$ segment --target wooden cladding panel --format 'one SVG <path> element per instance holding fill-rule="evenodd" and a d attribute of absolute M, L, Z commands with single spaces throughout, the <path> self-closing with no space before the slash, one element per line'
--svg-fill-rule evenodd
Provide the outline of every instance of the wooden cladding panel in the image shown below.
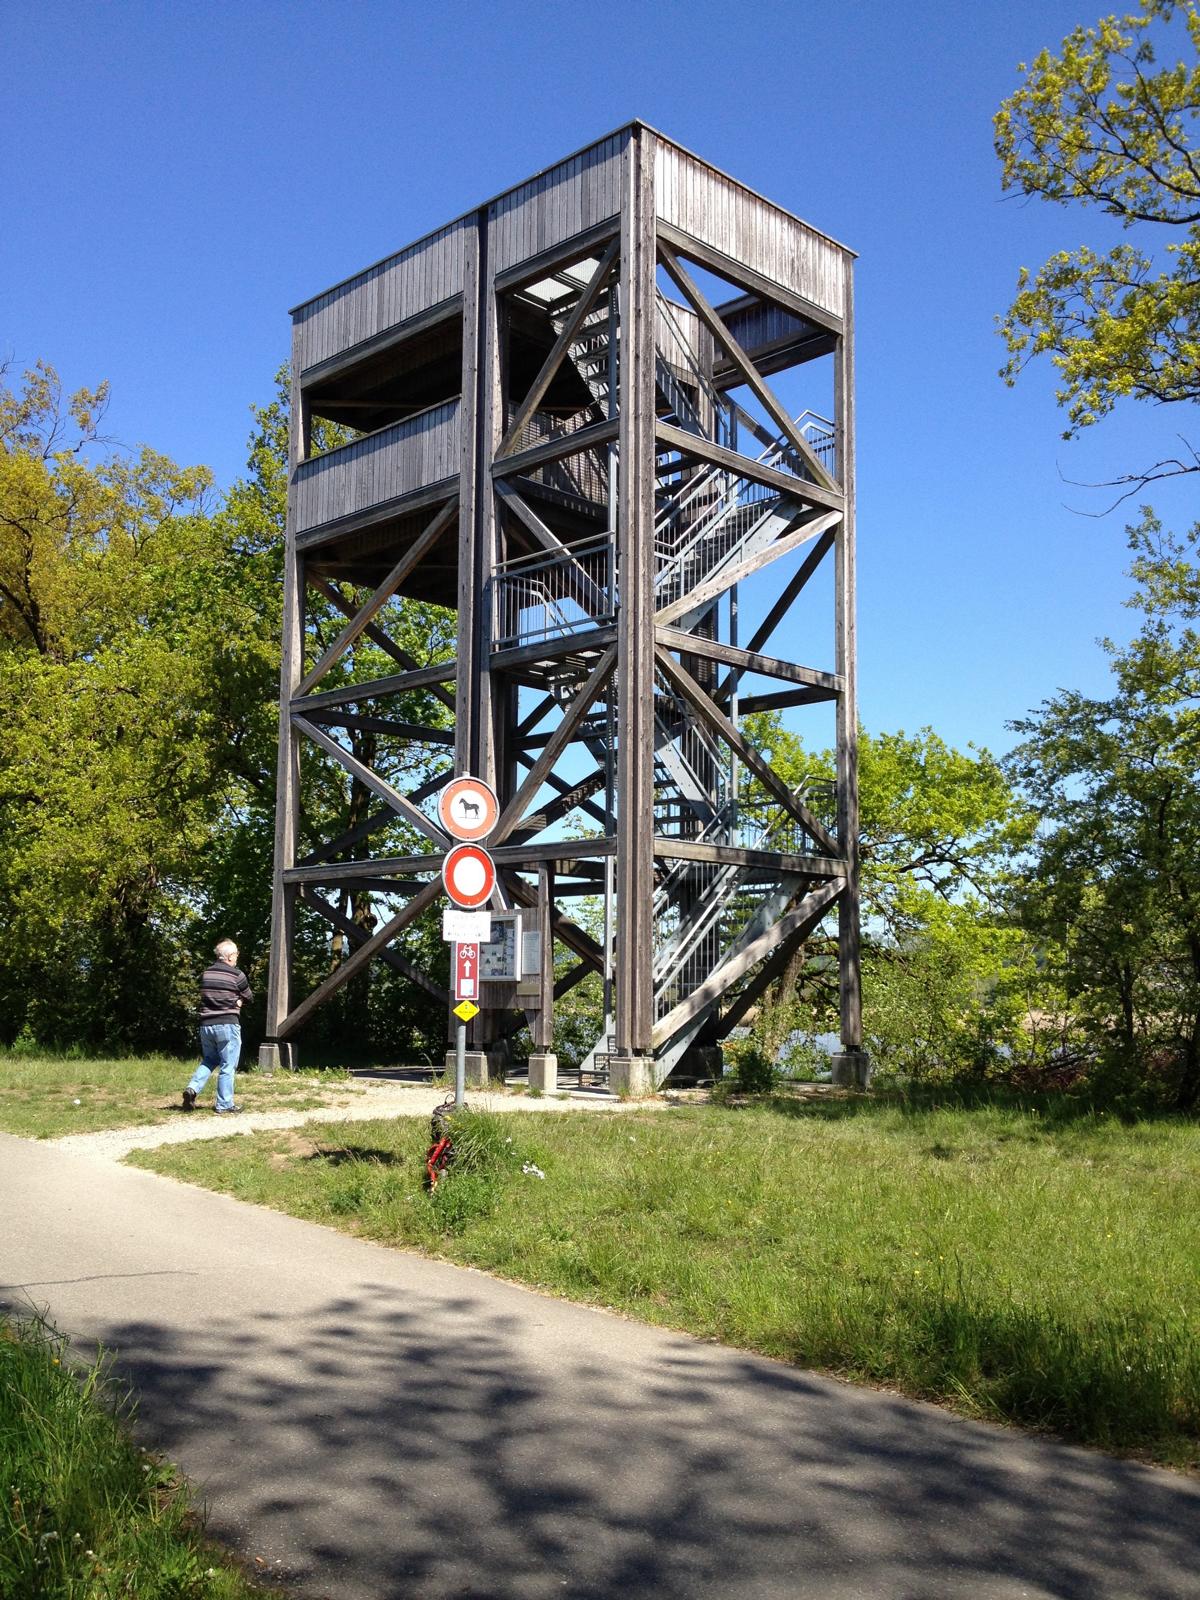
<path fill-rule="evenodd" d="M 621 206 L 621 155 L 630 134 L 625 129 L 503 195 L 489 206 L 489 260 L 497 275 L 619 214 Z"/>
<path fill-rule="evenodd" d="M 845 302 L 845 252 L 839 245 L 667 141 L 658 140 L 656 163 L 656 201 L 658 217 L 830 313 L 842 316 Z"/>
<path fill-rule="evenodd" d="M 735 304 L 733 309 L 718 308 L 729 330 L 747 353 L 755 349 L 816 332 L 812 324 L 781 307 L 754 301 L 744 307 Z"/>
<path fill-rule="evenodd" d="M 393 500 L 401 496 L 457 476 L 460 464 L 459 399 L 454 400 L 302 464 L 296 468 L 293 487 L 297 534 Z"/>
<path fill-rule="evenodd" d="M 302 306 L 294 313 L 297 359 L 301 371 L 348 351 L 427 309 L 457 297 L 463 290 L 467 241 L 475 226 L 473 218 L 462 219 L 428 236 Z"/>

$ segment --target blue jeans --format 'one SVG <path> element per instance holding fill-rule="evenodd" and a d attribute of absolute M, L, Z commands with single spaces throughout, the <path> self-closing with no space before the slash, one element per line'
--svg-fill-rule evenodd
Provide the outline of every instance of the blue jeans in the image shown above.
<path fill-rule="evenodd" d="M 239 1023 L 201 1024 L 199 1031 L 202 1059 L 187 1087 L 198 1094 L 204 1087 L 214 1070 L 218 1072 L 215 1109 L 219 1111 L 231 1109 L 234 1104 L 234 1082 L 241 1051 L 241 1032 Z"/>

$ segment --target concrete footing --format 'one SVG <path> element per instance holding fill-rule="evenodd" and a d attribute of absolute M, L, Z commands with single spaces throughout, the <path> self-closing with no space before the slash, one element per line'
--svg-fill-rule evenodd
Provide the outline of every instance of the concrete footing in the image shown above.
<path fill-rule="evenodd" d="M 653 1058 L 648 1056 L 614 1056 L 609 1058 L 609 1089 L 613 1094 L 640 1097 L 654 1093 L 653 1072 Z"/>
<path fill-rule="evenodd" d="M 489 1059 L 485 1051 L 469 1050 L 464 1053 L 464 1082 L 467 1087 L 486 1088 L 489 1081 Z M 454 1084 L 456 1072 L 456 1053 L 454 1049 L 448 1049 L 445 1056 L 445 1074 L 450 1083 Z"/>
<path fill-rule="evenodd" d="M 870 1057 L 866 1051 L 852 1050 L 834 1054 L 831 1059 L 831 1081 L 836 1086 L 864 1090 L 869 1086 L 872 1071 Z"/>
<path fill-rule="evenodd" d="M 257 1065 L 259 1071 L 269 1073 L 278 1070 L 294 1070 L 298 1065 L 298 1060 L 296 1046 L 286 1042 L 268 1042 L 260 1045 L 258 1052 Z"/>
<path fill-rule="evenodd" d="M 528 1061 L 528 1086 L 531 1091 L 535 1090 L 545 1093 L 554 1093 L 557 1089 L 557 1054 L 535 1052 L 530 1055 Z"/>

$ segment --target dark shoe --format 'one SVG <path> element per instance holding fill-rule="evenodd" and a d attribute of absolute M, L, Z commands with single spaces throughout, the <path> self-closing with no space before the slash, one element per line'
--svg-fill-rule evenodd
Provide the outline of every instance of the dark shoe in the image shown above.
<path fill-rule="evenodd" d="M 242 1106 L 235 1105 L 227 1108 L 214 1107 L 214 1114 L 241 1114 L 243 1110 Z"/>
<path fill-rule="evenodd" d="M 197 1095 L 196 1091 L 190 1088 L 186 1088 L 183 1092 L 182 1099 L 182 1106 L 185 1111 L 191 1111 L 195 1109 Z"/>

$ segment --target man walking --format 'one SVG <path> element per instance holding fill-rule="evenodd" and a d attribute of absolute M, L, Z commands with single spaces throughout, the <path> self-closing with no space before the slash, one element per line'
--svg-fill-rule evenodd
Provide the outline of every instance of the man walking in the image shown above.
<path fill-rule="evenodd" d="M 236 1113 L 242 1109 L 234 1103 L 234 1082 L 241 1051 L 240 1008 L 252 995 L 246 977 L 237 966 L 238 948 L 232 940 L 224 939 L 215 946 L 216 961 L 202 974 L 199 1024 L 201 1062 L 183 1093 L 183 1109 L 195 1110 L 197 1096 L 215 1070 L 218 1075 L 214 1111 L 219 1114 Z"/>

